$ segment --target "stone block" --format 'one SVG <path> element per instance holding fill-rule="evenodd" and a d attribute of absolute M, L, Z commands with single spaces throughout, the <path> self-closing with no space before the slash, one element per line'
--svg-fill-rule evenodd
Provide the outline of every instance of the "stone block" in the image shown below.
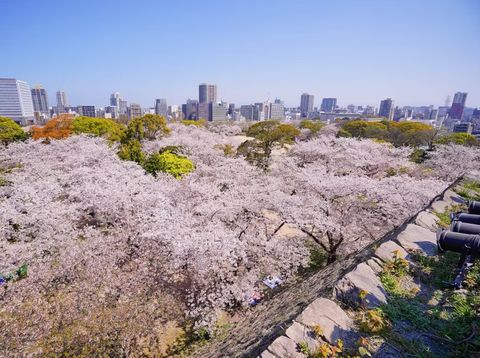
<path fill-rule="evenodd" d="M 308 345 L 310 351 L 315 351 L 321 343 L 313 335 L 312 330 L 297 322 L 294 322 L 286 331 L 286 336 L 293 340 L 295 343 L 299 344 L 303 342 Z"/>
<path fill-rule="evenodd" d="M 427 229 L 432 231 L 436 231 L 438 227 L 438 223 L 440 220 L 435 214 L 425 211 L 421 211 L 417 216 L 415 220 L 415 223 L 420 226 Z"/>
<path fill-rule="evenodd" d="M 413 224 L 409 224 L 404 231 L 403 231 L 398 235 L 397 240 L 403 248 L 410 251 L 419 250 L 427 256 L 433 256 L 437 255 L 436 234 L 433 232 L 418 225 Z"/>
<path fill-rule="evenodd" d="M 393 241 L 390 240 L 380 245 L 376 250 L 374 255 L 380 259 L 385 262 L 389 261 L 393 261 L 395 255 L 402 258 L 406 258 L 408 257 L 408 253 L 399 245 Z"/>
<path fill-rule="evenodd" d="M 280 358 L 304 358 L 305 356 L 303 353 L 299 352 L 297 345 L 294 341 L 289 338 L 285 336 L 280 336 L 266 349 L 276 357 Z M 266 355 L 260 357 L 267 357 Z"/>
<path fill-rule="evenodd" d="M 361 303 L 360 294 L 362 291 L 366 292 L 366 296 L 363 301 L 368 307 L 376 307 L 387 302 L 387 294 L 375 272 L 365 263 L 361 263 L 356 268 L 341 279 L 334 288 L 334 294 L 338 299 L 347 304 L 356 306 Z"/>
<path fill-rule="evenodd" d="M 432 210 L 439 213 L 443 213 L 446 211 L 450 204 L 449 202 L 442 200 L 437 200 L 433 202 L 431 206 Z"/>

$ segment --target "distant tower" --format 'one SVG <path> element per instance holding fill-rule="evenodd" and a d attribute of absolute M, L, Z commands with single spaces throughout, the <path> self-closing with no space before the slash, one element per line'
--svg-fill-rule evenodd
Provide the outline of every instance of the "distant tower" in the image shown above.
<path fill-rule="evenodd" d="M 32 99 L 35 113 L 36 112 L 38 112 L 44 114 L 48 114 L 49 112 L 48 99 L 46 91 L 41 85 L 38 85 L 34 87 L 36 88 L 31 89 Z"/>
<path fill-rule="evenodd" d="M 217 85 L 207 84 L 204 83 L 199 85 L 199 103 L 204 103 L 217 102 Z"/>
<path fill-rule="evenodd" d="M 306 93 L 302 93 L 301 98 L 300 105 L 301 117 L 305 118 L 313 111 L 314 101 L 314 96 Z"/>
<path fill-rule="evenodd" d="M 468 93 L 464 92 L 456 92 L 454 96 L 453 102 L 450 109 L 449 113 L 449 117 L 455 119 L 462 119 L 466 101 Z"/>
<path fill-rule="evenodd" d="M 119 109 L 120 105 L 120 103 L 121 97 L 119 92 L 115 92 L 111 94 L 110 99 L 110 106 L 118 107 L 116 108 Z"/>
<path fill-rule="evenodd" d="M 393 101 L 390 97 L 386 99 L 381 101 L 380 104 L 379 112 L 379 116 L 385 117 L 389 120 L 392 120 L 394 111 Z"/>
<path fill-rule="evenodd" d="M 11 78 L 0 78 L 0 116 L 8 117 L 21 124 L 24 125 L 33 123 L 34 119 L 34 110 L 30 86 L 26 82 Z"/>
<path fill-rule="evenodd" d="M 63 91 L 57 91 L 56 95 L 57 103 L 57 109 L 59 114 L 61 113 L 65 113 L 66 111 L 66 107 L 68 107 L 68 103 L 66 93 Z"/>
<path fill-rule="evenodd" d="M 162 98 L 160 99 L 156 99 L 155 102 L 155 114 L 160 115 L 166 117 L 167 115 L 168 108 L 166 99 Z"/>

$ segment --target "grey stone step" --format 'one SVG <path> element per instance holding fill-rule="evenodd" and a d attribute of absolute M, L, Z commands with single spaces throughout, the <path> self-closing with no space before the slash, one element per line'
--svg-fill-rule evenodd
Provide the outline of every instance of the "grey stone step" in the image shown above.
<path fill-rule="evenodd" d="M 285 336 L 279 336 L 267 349 L 268 352 L 261 353 L 260 357 L 265 358 L 272 358 L 267 354 L 270 353 L 275 357 L 282 358 L 304 358 L 305 356 L 303 353 L 299 352 L 297 345 L 294 341 L 289 338 Z"/>
<path fill-rule="evenodd" d="M 432 231 L 436 231 L 438 228 L 438 223 L 440 220 L 436 215 L 430 212 L 425 211 L 421 211 L 417 216 L 415 220 L 415 224 Z"/>
<path fill-rule="evenodd" d="M 393 259 L 397 256 L 401 258 L 408 258 L 408 252 L 402 247 L 393 241 L 390 240 L 380 245 L 375 252 L 374 255 L 380 259 L 385 262 L 389 261 L 393 261 Z"/>
<path fill-rule="evenodd" d="M 375 307 L 387 303 L 387 294 L 375 272 L 365 263 L 361 263 L 356 268 L 341 279 L 334 288 L 334 296 L 341 301 L 347 304 L 356 306 L 361 304 L 362 302 L 359 295 L 361 291 L 366 291 L 366 296 L 363 302 L 369 307 Z"/>
<path fill-rule="evenodd" d="M 420 250 L 424 255 L 429 256 L 436 256 L 438 252 L 437 253 L 436 235 L 435 233 L 425 228 L 418 225 L 413 224 L 409 224 L 404 231 L 403 231 L 398 235 L 397 240 L 404 249 L 409 250 Z"/>
<path fill-rule="evenodd" d="M 296 321 L 307 327 L 311 327 L 317 325 L 322 329 L 323 335 L 328 342 L 332 344 L 336 343 L 337 339 L 345 340 L 349 337 L 348 332 L 353 328 L 353 322 L 341 308 L 337 303 L 325 298 L 318 298 L 308 306 L 305 309 L 296 319 Z"/>
<path fill-rule="evenodd" d="M 320 345 L 320 341 L 314 337 L 312 331 L 308 328 L 298 322 L 294 322 L 286 331 L 286 336 L 293 340 L 295 343 L 299 344 L 303 342 L 307 344 L 311 352 L 315 351 L 318 347 Z"/>

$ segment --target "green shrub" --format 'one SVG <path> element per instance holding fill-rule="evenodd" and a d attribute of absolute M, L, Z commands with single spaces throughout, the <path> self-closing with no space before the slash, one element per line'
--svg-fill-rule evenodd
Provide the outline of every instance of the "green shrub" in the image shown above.
<path fill-rule="evenodd" d="M 194 170 L 194 165 L 192 161 L 185 157 L 175 154 L 170 151 L 165 151 L 162 153 L 155 153 L 150 155 L 146 160 L 143 167 L 146 171 L 154 176 L 159 172 L 164 172 L 170 174 L 178 179 Z"/>
<path fill-rule="evenodd" d="M 325 124 L 317 120 L 318 121 L 306 120 L 302 120 L 299 125 L 300 128 L 303 129 L 309 129 L 313 135 L 317 134 L 320 130 L 322 128 L 326 125 Z"/>
<path fill-rule="evenodd" d="M 163 136 L 169 134 L 171 130 L 167 125 L 166 119 L 162 116 L 151 114 L 146 114 L 146 115 L 132 119 L 128 125 L 123 142 L 126 142 L 130 140 L 136 140 L 141 141 L 145 139 L 152 140 L 159 136 Z"/>
<path fill-rule="evenodd" d="M 477 139 L 473 135 L 466 133 L 449 133 L 451 134 L 444 135 L 437 139 L 436 143 L 439 144 L 454 144 L 466 146 L 475 146 L 479 145 L 479 143 Z"/>
<path fill-rule="evenodd" d="M 18 141 L 22 141 L 28 139 L 28 135 L 22 128 L 22 127 L 12 120 L 8 118 L 4 117 L 0 117 L 0 142 L 7 146 L 10 142 Z"/>
<path fill-rule="evenodd" d="M 181 123 L 188 126 L 189 125 L 191 125 L 199 127 L 204 127 L 206 124 L 206 120 L 202 118 L 203 119 L 195 120 L 182 120 Z"/>
<path fill-rule="evenodd" d="M 423 145 L 427 145 L 430 147 L 436 132 L 432 126 L 416 122 L 397 122 L 391 121 L 371 122 L 360 120 L 353 120 L 344 123 L 337 136 L 342 137 L 348 137 L 367 138 L 388 141 L 397 147 L 404 146 L 410 146 L 415 147 Z"/>
<path fill-rule="evenodd" d="M 142 165 L 145 159 L 145 154 L 143 153 L 141 143 L 137 140 L 131 140 L 121 145 L 118 155 L 122 160 L 133 161 L 141 165 Z"/>
<path fill-rule="evenodd" d="M 78 117 L 73 120 L 73 131 L 77 134 L 82 133 L 89 134 L 97 136 L 102 136 L 106 137 L 109 141 L 119 141 L 122 137 L 124 130 L 124 126 L 112 120 L 108 119 L 100 118 L 82 117 Z"/>

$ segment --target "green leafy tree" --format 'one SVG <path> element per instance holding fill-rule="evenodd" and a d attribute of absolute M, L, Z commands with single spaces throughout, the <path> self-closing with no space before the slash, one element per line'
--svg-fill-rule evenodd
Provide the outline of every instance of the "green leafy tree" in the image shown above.
<path fill-rule="evenodd" d="M 246 135 L 255 138 L 241 144 L 238 149 L 238 153 L 245 156 L 247 160 L 255 164 L 264 169 L 268 168 L 272 150 L 277 146 L 282 147 L 293 142 L 300 133 L 299 129 L 289 124 L 284 124 L 274 120 L 260 122 L 253 125 L 248 128 Z"/>
<path fill-rule="evenodd" d="M 338 134 L 338 136 L 349 137 L 366 138 L 385 139 L 387 132 L 387 125 L 383 122 L 371 122 L 360 120 L 347 121 L 343 126 L 341 130 Z"/>
<path fill-rule="evenodd" d="M 422 123 L 406 121 L 404 122 L 397 122 L 384 120 L 380 122 L 371 122 L 360 120 L 355 120 L 344 123 L 337 136 L 342 137 L 348 137 L 367 138 L 391 142 L 395 147 L 406 146 L 416 147 L 425 145 L 431 148 L 437 132 L 432 126 Z"/>
<path fill-rule="evenodd" d="M 438 138 L 436 142 L 438 144 L 454 144 L 466 146 L 478 146 L 479 142 L 476 138 L 476 137 L 470 134 L 466 133 L 449 133 L 451 134 L 444 135 Z"/>
<path fill-rule="evenodd" d="M 169 134 L 171 130 L 168 128 L 166 120 L 163 116 L 151 114 L 146 114 L 146 115 L 132 119 L 128 125 L 124 138 L 124 142 L 134 139 L 135 140 L 141 141 L 145 139 L 152 140 L 159 136 L 163 136 Z"/>
<path fill-rule="evenodd" d="M 12 142 L 17 141 L 22 141 L 27 139 L 28 135 L 22 128 L 22 127 L 12 120 L 8 118 L 4 117 L 0 117 L 0 142 L 4 144 L 5 146 Z"/>
<path fill-rule="evenodd" d="M 206 120 L 202 118 L 203 119 L 195 120 L 182 120 L 181 123 L 188 126 L 189 125 L 191 125 L 199 127 L 204 127 L 206 124 Z"/>
<path fill-rule="evenodd" d="M 182 176 L 191 172 L 195 169 L 195 167 L 192 161 L 185 157 L 171 152 L 172 151 L 167 150 L 162 153 L 155 153 L 150 155 L 146 160 L 143 167 L 146 171 L 154 176 L 156 176 L 158 172 L 164 172 L 170 174 L 179 180 Z"/>
<path fill-rule="evenodd" d="M 78 117 L 73 120 L 73 131 L 77 134 L 82 133 L 105 137 L 111 141 L 120 141 L 123 135 L 124 131 L 124 126 L 110 119 L 98 118 L 85 117 L 81 116 L 83 117 Z"/>
<path fill-rule="evenodd" d="M 423 123 L 407 121 L 399 122 L 385 121 L 388 129 L 387 132 L 387 140 L 397 147 L 404 146 L 408 146 L 417 147 L 431 144 L 436 132 L 432 126 Z"/>
<path fill-rule="evenodd" d="M 122 160 L 133 161 L 141 165 L 145 162 L 145 155 L 142 149 L 141 143 L 138 140 L 134 139 L 122 144 L 118 153 L 117 154 Z"/>
<path fill-rule="evenodd" d="M 316 135 L 320 130 L 322 128 L 326 125 L 318 120 L 312 121 L 314 120 L 302 120 L 299 125 L 300 128 L 303 129 L 308 129 L 311 131 L 312 135 Z"/>

